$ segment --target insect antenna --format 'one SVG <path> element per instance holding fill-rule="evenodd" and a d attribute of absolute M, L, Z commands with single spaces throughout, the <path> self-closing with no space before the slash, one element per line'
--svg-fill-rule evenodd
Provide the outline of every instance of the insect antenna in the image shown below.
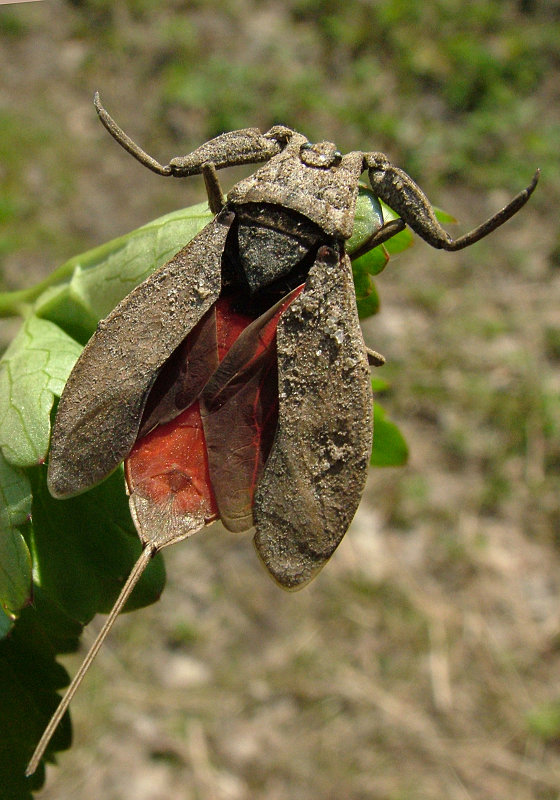
<path fill-rule="evenodd" d="M 67 689 L 62 699 L 44 731 L 40 740 L 26 769 L 26 776 L 30 776 L 35 772 L 54 733 L 90 666 L 111 629 L 118 615 L 128 599 L 141 576 L 158 549 L 154 543 L 148 543 L 143 549 L 106 620 L 80 667 Z"/>

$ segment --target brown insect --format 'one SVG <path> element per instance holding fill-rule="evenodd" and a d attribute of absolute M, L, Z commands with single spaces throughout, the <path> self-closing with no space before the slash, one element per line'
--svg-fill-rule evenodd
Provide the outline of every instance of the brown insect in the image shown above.
<path fill-rule="evenodd" d="M 52 734 L 115 619 L 151 558 L 162 548 L 187 537 L 219 518 L 230 531 L 244 531 L 255 525 L 255 546 L 267 569 L 282 587 L 295 590 L 312 579 L 334 552 L 352 520 L 364 488 L 372 440 L 372 404 L 367 351 L 360 330 L 346 241 L 352 234 L 359 178 L 366 169 L 374 193 L 401 216 L 374 229 L 354 257 L 364 254 L 408 225 L 430 245 L 452 251 L 471 245 L 503 224 L 528 201 L 539 175 L 502 210 L 469 233 L 455 240 L 440 226 L 425 195 L 406 173 L 391 164 L 383 154 L 355 152 L 342 155 L 331 142 L 312 143 L 292 129 L 277 125 L 264 134 L 253 128 L 223 134 L 163 167 L 140 149 L 114 122 L 95 96 L 95 106 L 104 125 L 114 138 L 141 163 L 161 175 L 179 177 L 203 174 L 213 220 L 180 252 L 133 291 L 99 325 L 69 377 L 59 405 L 51 445 L 48 474 L 49 491 L 59 499 L 77 494 L 100 482 L 124 460 L 131 511 L 144 549 L 104 626 L 48 726 L 29 765 L 28 775 L 35 770 Z M 265 162 L 252 176 L 237 183 L 224 199 L 217 176 L 218 168 Z M 382 364 L 382 356 L 369 352 L 370 361 Z"/>

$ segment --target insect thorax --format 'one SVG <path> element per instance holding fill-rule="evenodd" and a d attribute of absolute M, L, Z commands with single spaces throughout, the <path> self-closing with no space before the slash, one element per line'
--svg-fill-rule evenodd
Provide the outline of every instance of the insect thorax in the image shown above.
<path fill-rule="evenodd" d="M 233 277 L 234 281 L 248 289 L 251 296 L 264 291 L 274 301 L 305 281 L 309 270 L 315 259 L 318 247 L 324 244 L 333 246 L 334 242 L 319 226 L 300 214 L 277 205 L 262 203 L 249 203 L 235 206 L 236 219 L 232 227 L 224 255 L 226 272 Z"/>

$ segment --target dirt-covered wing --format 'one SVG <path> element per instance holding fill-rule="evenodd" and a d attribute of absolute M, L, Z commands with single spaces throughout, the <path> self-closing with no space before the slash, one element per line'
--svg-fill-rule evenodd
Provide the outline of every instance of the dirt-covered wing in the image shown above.
<path fill-rule="evenodd" d="M 219 215 L 173 258 L 130 293 L 98 326 L 71 373 L 61 398 L 53 431 L 49 463 L 48 482 L 51 493 L 57 497 L 71 496 L 89 488 L 105 478 L 129 453 L 137 435 L 147 395 L 162 365 L 218 297 L 221 286 L 221 257 L 233 216 L 230 212 Z"/>
<path fill-rule="evenodd" d="M 283 588 L 296 589 L 307 583 L 328 560 L 344 535 L 356 511 L 365 484 L 372 442 L 372 398 L 367 359 L 359 324 L 349 259 L 325 247 L 320 249 L 303 292 L 283 314 L 277 329 L 279 411 L 277 434 L 254 498 L 255 545 L 268 570 Z"/>

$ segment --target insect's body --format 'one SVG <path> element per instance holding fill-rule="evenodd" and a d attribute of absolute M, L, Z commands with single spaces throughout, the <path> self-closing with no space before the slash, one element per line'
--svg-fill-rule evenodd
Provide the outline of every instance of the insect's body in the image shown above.
<path fill-rule="evenodd" d="M 235 185 L 213 221 L 166 267 L 179 274 L 184 296 L 179 298 L 165 267 L 127 297 L 100 326 L 70 378 L 60 404 L 52 445 L 49 478 L 51 491 L 60 496 L 78 492 L 101 479 L 131 452 L 136 439 L 179 416 L 191 404 L 199 401 L 210 470 L 211 494 L 217 498 L 221 520 L 233 531 L 257 526 L 256 545 L 270 572 L 287 589 L 305 584 L 330 556 L 344 534 L 359 502 L 365 481 L 372 440 L 372 402 L 365 345 L 361 336 L 353 290 L 350 262 L 343 243 L 351 235 L 363 155 L 357 152 L 343 157 L 330 142 L 311 145 L 300 135 L 279 127 L 273 135 L 289 143 L 251 176 Z M 304 289 L 276 321 L 268 358 L 274 359 L 274 371 L 267 369 L 266 382 L 276 399 L 267 439 L 274 443 L 256 467 L 249 454 L 245 477 L 228 468 L 239 445 L 231 432 L 242 426 L 248 408 L 237 399 L 223 424 L 207 396 L 220 360 L 199 348 L 189 356 L 204 379 L 187 388 L 168 373 L 176 369 L 177 350 L 220 297 L 232 298 L 230 313 L 242 313 L 264 325 L 268 310 L 300 285 Z M 131 507 L 142 539 L 162 546 L 167 530 L 172 541 L 185 537 L 216 517 L 205 510 L 166 523 L 171 511 L 156 500 L 128 468 Z M 245 334 L 225 356 L 213 382 L 230 380 L 222 375 L 253 356 Z M 237 511 L 229 486 L 245 479 L 251 508 Z M 173 486 L 185 481 L 187 468 L 172 464 Z M 161 382 L 172 384 L 162 402 Z M 261 133 L 249 130 L 248 135 L 262 141 Z M 264 388 L 254 389 L 261 403 Z M 106 377 L 108 351 L 111 379 Z M 254 424 L 260 438 L 260 418 Z"/>
<path fill-rule="evenodd" d="M 323 142 L 312 145 L 302 135 L 279 126 L 270 132 L 280 139 L 290 137 L 284 148 L 249 177 L 237 183 L 227 196 L 227 206 L 236 216 L 224 255 L 225 267 L 228 276 L 228 259 L 238 257 L 238 276 L 246 282 L 244 288 L 250 297 L 280 280 L 278 291 L 293 289 L 305 280 L 319 246 L 332 246 L 349 238 L 352 234 L 359 178 L 363 170 L 363 155 L 357 152 L 342 156 L 331 142 Z M 253 135 L 262 136 L 256 130 Z"/>
<path fill-rule="evenodd" d="M 438 224 L 427 198 L 407 174 L 392 165 L 381 152 L 341 154 L 329 141 L 311 145 L 303 135 L 279 125 L 262 135 L 256 128 L 223 134 L 163 167 L 136 146 L 106 113 L 95 96 L 100 119 L 115 139 L 137 159 L 160 175 L 180 177 L 203 173 L 214 219 L 172 259 L 129 294 L 98 327 L 70 375 L 59 404 L 50 451 L 48 482 L 52 495 L 63 498 L 84 491 L 102 480 L 125 459 L 130 505 L 144 549 L 106 623 L 42 737 L 27 771 L 33 773 L 53 732 L 110 627 L 151 557 L 161 548 L 189 536 L 218 517 L 233 531 L 255 527 L 255 545 L 268 570 L 285 589 L 301 587 L 326 563 L 346 531 L 358 505 L 366 477 L 372 437 L 372 403 L 367 356 L 358 321 L 350 261 L 344 243 L 352 235 L 359 177 L 367 170 L 373 191 L 402 218 L 374 227 L 353 258 L 382 243 L 407 225 L 433 246 L 455 251 L 474 243 L 510 218 L 530 197 L 539 175 L 499 213 L 456 241 Z M 264 162 L 252 175 L 235 185 L 224 200 L 215 171 L 224 167 Z"/>
<path fill-rule="evenodd" d="M 232 204 L 229 200 L 221 215 L 233 216 L 221 259 L 221 303 L 229 302 L 229 309 L 218 313 L 246 315 L 248 327 L 218 362 L 208 358 L 208 333 L 205 337 L 204 359 L 191 350 L 190 358 L 209 370 L 193 391 L 166 377 L 177 368 L 170 358 L 148 396 L 150 401 L 162 380 L 173 385 L 164 405 L 145 409 L 139 439 L 131 458 L 144 446 L 142 435 L 177 417 L 195 401 L 199 402 L 209 468 L 208 478 L 223 524 L 232 531 L 244 531 L 257 524 L 256 546 L 271 574 L 287 589 L 306 583 L 331 555 L 349 525 L 363 491 L 371 447 L 372 403 L 368 365 L 353 294 L 351 265 L 342 243 L 300 214 L 273 204 L 253 203 Z M 276 306 L 298 287 L 302 287 L 274 322 L 274 337 L 266 353 L 265 371 L 246 399 L 236 390 L 231 401 L 225 399 L 232 374 L 250 387 L 255 378 L 243 370 L 254 358 L 256 342 L 248 334 L 254 328 L 259 338 Z M 154 527 L 167 528 L 168 507 L 159 516 L 147 485 L 134 481 L 131 466 L 128 471 L 132 510 L 141 535 L 152 540 Z M 181 521 L 184 536 L 217 517 L 214 513 L 209 516 L 184 516 Z M 250 438 L 263 435 L 268 446 L 254 449 Z M 179 466 L 173 461 L 173 481 Z M 248 413 L 253 427 L 245 428 Z M 264 432 L 262 419 L 269 412 Z"/>
<path fill-rule="evenodd" d="M 281 377 L 278 392 L 282 425 L 254 496 L 255 544 L 269 570 L 287 588 L 305 583 L 331 555 L 353 516 L 363 490 L 371 448 L 372 404 L 366 352 L 360 332 L 353 294 L 350 261 L 344 250 L 344 240 L 352 235 L 359 178 L 363 169 L 363 155 L 355 152 L 343 157 L 330 142 L 310 145 L 303 136 L 293 133 L 286 148 L 251 176 L 237 184 L 228 195 L 228 205 L 237 215 L 231 231 L 236 237 L 239 272 L 253 302 L 263 295 L 275 300 L 306 281 L 305 292 L 285 311 L 277 327 L 278 369 Z M 224 258 L 226 274 L 231 251 L 226 247 Z M 281 414 L 284 401 L 288 404 L 287 413 Z"/>
<path fill-rule="evenodd" d="M 127 138 L 96 101 L 100 117 L 113 136 L 141 161 L 159 174 L 179 177 L 203 173 L 214 218 L 183 250 L 130 294 L 98 327 L 71 375 L 61 399 L 53 435 L 49 467 L 49 485 L 54 496 L 74 495 L 100 481 L 131 453 L 137 439 L 180 416 L 188 405 L 198 401 L 205 437 L 216 441 L 209 451 L 211 493 L 220 498 L 232 472 L 219 466 L 235 460 L 236 440 L 227 435 L 251 415 L 254 430 L 252 452 L 247 457 L 246 492 L 250 506 L 240 517 L 224 504 L 219 513 L 226 526 L 238 531 L 256 523 L 256 546 L 271 573 L 286 589 L 303 585 L 321 568 L 341 539 L 357 507 L 364 483 L 371 442 L 372 415 L 366 351 L 360 331 L 345 240 L 352 235 L 360 175 L 367 169 L 373 187 L 403 217 L 374 229 L 359 253 L 376 246 L 403 228 L 405 221 L 433 245 L 452 250 L 469 245 L 503 222 L 526 202 L 537 180 L 487 223 L 455 241 L 440 227 L 425 196 L 407 175 L 391 165 L 381 153 L 352 152 L 343 156 L 330 142 L 311 144 L 299 133 L 278 125 L 263 135 L 255 128 L 224 134 L 162 168 Z M 189 535 L 209 520 L 199 514 L 171 521 L 164 506 L 147 511 L 154 497 L 140 499 L 143 489 L 130 476 L 131 506 L 143 541 L 160 547 Z M 245 386 L 229 401 L 228 419 L 216 412 L 210 420 L 205 385 L 215 386 L 215 406 L 232 388 L 231 371 L 245 376 L 259 349 L 258 338 L 271 332 L 266 367 L 258 380 L 253 375 L 254 395 L 248 399 Z M 265 161 L 253 174 L 237 183 L 224 200 L 215 171 L 221 167 Z M 228 327 L 235 314 L 244 314 L 251 330 L 230 338 L 231 351 L 218 355 L 219 324 Z M 273 432 L 261 432 L 263 381 L 274 385 L 278 417 L 267 415 Z M 195 346 L 193 334 L 202 323 L 211 331 L 213 345 Z M 271 309 L 300 285 L 302 291 L 270 322 Z M 222 323 L 208 317 L 219 298 L 230 299 Z M 190 364 L 187 379 L 178 375 L 185 347 Z M 266 458 L 256 445 L 263 438 L 274 439 Z"/>
<path fill-rule="evenodd" d="M 354 152 L 342 156 L 331 142 L 309 143 L 305 137 L 286 128 L 272 128 L 265 136 L 275 137 L 279 142 L 287 141 L 282 150 L 247 178 L 237 183 L 228 194 L 228 201 L 235 205 L 243 203 L 269 203 L 300 213 L 319 226 L 324 233 L 337 239 L 348 239 L 352 234 L 359 179 L 364 170 L 364 153 Z"/>
<path fill-rule="evenodd" d="M 224 283 L 238 286 L 244 293 L 249 304 L 259 303 L 259 298 L 279 299 L 297 286 L 305 282 L 319 246 L 333 244 L 333 238 L 325 235 L 321 228 L 302 215 L 279 206 L 265 203 L 247 203 L 238 205 L 227 205 L 236 213 L 222 259 Z"/>

